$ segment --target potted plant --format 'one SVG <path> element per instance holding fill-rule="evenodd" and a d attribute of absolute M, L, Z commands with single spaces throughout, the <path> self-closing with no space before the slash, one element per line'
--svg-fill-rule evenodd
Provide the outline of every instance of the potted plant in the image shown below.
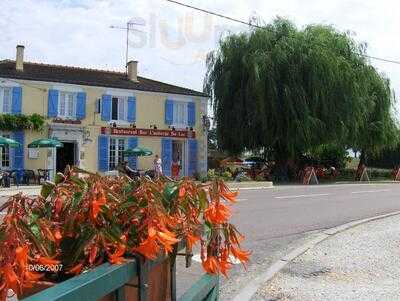
<path fill-rule="evenodd" d="M 146 260 L 152 260 L 163 253 L 168 254 L 173 260 L 176 253 L 176 244 L 184 240 L 186 251 L 190 252 L 194 244 L 200 243 L 202 264 L 207 273 L 221 273 L 226 275 L 232 264 L 230 258 L 235 257 L 245 264 L 248 260 L 250 252 L 240 249 L 240 243 L 243 237 L 229 221 L 231 215 L 229 204 L 235 202 L 236 192 L 230 191 L 224 183 L 218 179 L 208 185 L 198 184 L 188 178 L 177 182 L 164 177 L 154 181 L 145 176 L 136 181 L 126 177 L 106 177 L 75 168 L 67 169 L 64 174 L 58 173 L 54 183 L 46 182 L 42 187 L 41 196 L 31 197 L 20 194 L 10 197 L 0 210 L 6 213 L 0 225 L 0 300 L 5 300 L 7 293 L 10 289 L 20 297 L 61 282 L 84 272 L 90 272 L 95 267 L 107 262 L 114 264 L 122 264 L 135 254 L 139 254 Z M 204 226 L 204 235 L 199 230 L 199 226 Z"/>

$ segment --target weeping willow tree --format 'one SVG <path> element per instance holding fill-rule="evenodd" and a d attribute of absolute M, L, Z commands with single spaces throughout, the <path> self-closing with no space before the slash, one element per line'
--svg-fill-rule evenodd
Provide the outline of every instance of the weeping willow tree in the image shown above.
<path fill-rule="evenodd" d="M 395 99 L 390 87 L 390 82 L 385 76 L 381 75 L 371 66 L 366 66 L 365 71 L 365 80 L 366 92 L 365 101 L 367 102 L 369 110 L 366 113 L 365 117 L 360 125 L 359 134 L 353 139 L 351 144 L 353 148 L 361 152 L 359 166 L 368 164 L 367 159 L 370 155 L 376 156 L 384 149 L 390 150 L 397 146 L 399 133 L 396 120 L 394 116 L 394 109 Z"/>
<path fill-rule="evenodd" d="M 362 148 L 362 135 L 366 136 L 365 130 L 371 110 L 377 108 L 376 101 L 387 106 L 392 102 L 389 94 L 385 94 L 380 88 L 382 78 L 375 70 L 371 68 L 363 55 L 366 49 L 365 45 L 356 43 L 348 34 L 340 32 L 330 26 L 312 25 L 300 30 L 287 20 L 279 18 L 269 25 L 243 33 L 230 35 L 220 41 L 218 50 L 209 54 L 207 60 L 207 72 L 203 89 L 211 95 L 219 147 L 233 154 L 238 154 L 245 150 L 272 149 L 276 162 L 283 167 L 289 160 L 319 145 L 332 142 L 345 146 L 357 145 Z M 371 97 L 371 83 L 377 81 L 379 88 L 376 97 Z M 379 126 L 380 130 L 387 126 Z M 383 112 L 376 112 L 377 116 Z"/>

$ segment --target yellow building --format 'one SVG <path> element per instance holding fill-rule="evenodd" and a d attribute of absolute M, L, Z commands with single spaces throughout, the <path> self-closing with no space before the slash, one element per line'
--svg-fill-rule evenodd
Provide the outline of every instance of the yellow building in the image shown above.
<path fill-rule="evenodd" d="M 53 177 L 55 171 L 63 171 L 66 165 L 75 165 L 87 170 L 105 172 L 115 170 L 118 163 L 124 159 L 122 155 L 123 150 L 137 146 L 147 147 L 160 156 L 164 174 L 170 175 L 172 161 L 181 162 L 181 175 L 192 175 L 196 172 L 205 173 L 207 169 L 207 130 L 204 125 L 207 113 L 207 94 L 137 76 L 137 61 L 128 62 L 128 73 L 123 73 L 72 67 L 24 62 L 24 46 L 17 46 L 16 60 L 0 60 L 0 112 L 11 114 L 39 114 L 47 118 L 47 124 L 43 133 L 25 130 L 12 133 L 0 132 L 23 143 L 23 149 L 4 149 L 1 154 L 1 169 L 24 169 L 35 170 L 47 167 Z M 27 145 L 35 139 L 48 137 L 60 139 L 64 146 L 55 150 L 28 150 Z M 154 156 L 149 157 L 127 158 L 131 167 L 142 170 L 151 169 Z"/>

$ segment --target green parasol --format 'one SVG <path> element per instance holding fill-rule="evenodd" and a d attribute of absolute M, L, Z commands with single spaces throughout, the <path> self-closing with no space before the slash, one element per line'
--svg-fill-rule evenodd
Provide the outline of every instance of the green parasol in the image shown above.
<path fill-rule="evenodd" d="M 63 147 L 63 145 L 60 141 L 53 139 L 37 139 L 28 145 L 28 148 L 52 148 Z"/>
<path fill-rule="evenodd" d="M 8 146 L 14 148 L 20 147 L 21 145 L 20 143 L 12 139 L 1 136 L 0 137 L 0 146 Z"/>
<path fill-rule="evenodd" d="M 136 148 L 126 149 L 127 150 L 123 151 L 123 155 L 128 156 L 150 156 L 154 153 L 152 151 L 144 147 L 134 147 Z"/>

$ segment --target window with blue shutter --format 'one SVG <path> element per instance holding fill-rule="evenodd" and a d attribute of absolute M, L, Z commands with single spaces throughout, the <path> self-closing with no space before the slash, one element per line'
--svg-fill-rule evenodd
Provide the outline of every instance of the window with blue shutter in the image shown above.
<path fill-rule="evenodd" d="M 109 137 L 105 135 L 100 135 L 98 138 L 98 170 L 102 172 L 108 171 L 108 161 Z"/>
<path fill-rule="evenodd" d="M 166 138 L 162 138 L 161 153 L 162 151 L 161 156 L 162 164 L 163 174 L 167 176 L 171 176 L 172 155 L 172 139 Z"/>
<path fill-rule="evenodd" d="M 12 169 L 17 170 L 17 179 L 18 183 L 21 183 L 22 181 L 24 165 L 24 131 L 17 131 L 12 134 L 13 139 L 21 144 L 21 146 L 17 148 L 14 148 L 13 152 Z"/>
<path fill-rule="evenodd" d="M 22 88 L 20 87 L 13 87 L 12 90 L 12 102 L 11 113 L 14 114 L 21 114 L 22 110 Z"/>
<path fill-rule="evenodd" d="M 188 126 L 194 127 L 195 126 L 196 118 L 196 114 L 195 103 L 193 102 L 189 102 L 187 103 L 188 121 Z"/>
<path fill-rule="evenodd" d="M 172 125 L 173 121 L 173 117 L 174 103 L 172 100 L 167 99 L 165 102 L 165 124 L 170 125 Z"/>
<path fill-rule="evenodd" d="M 104 95 L 102 96 L 101 111 L 101 120 L 106 121 L 110 121 L 111 119 L 111 95 Z"/>
<path fill-rule="evenodd" d="M 188 156 L 188 170 L 189 176 L 193 176 L 196 173 L 197 169 L 197 140 L 195 139 L 189 139 L 188 142 L 189 153 Z"/>
<path fill-rule="evenodd" d="M 52 118 L 57 117 L 58 113 L 58 104 L 59 92 L 58 90 L 50 89 L 49 88 L 48 95 L 48 117 Z"/>
<path fill-rule="evenodd" d="M 86 116 L 86 93 L 84 92 L 78 92 L 77 94 L 76 113 L 76 118 L 79 120 L 81 120 L 85 118 Z"/>
<path fill-rule="evenodd" d="M 135 122 L 136 120 L 136 98 L 134 97 L 128 97 L 127 104 L 127 121 L 130 122 Z"/>
<path fill-rule="evenodd" d="M 137 168 L 137 156 L 129 156 L 128 158 L 127 156 L 128 166 L 131 168 L 136 170 Z M 129 149 L 134 148 L 138 146 L 138 138 L 136 137 L 132 137 L 128 138 L 128 147 Z"/>

